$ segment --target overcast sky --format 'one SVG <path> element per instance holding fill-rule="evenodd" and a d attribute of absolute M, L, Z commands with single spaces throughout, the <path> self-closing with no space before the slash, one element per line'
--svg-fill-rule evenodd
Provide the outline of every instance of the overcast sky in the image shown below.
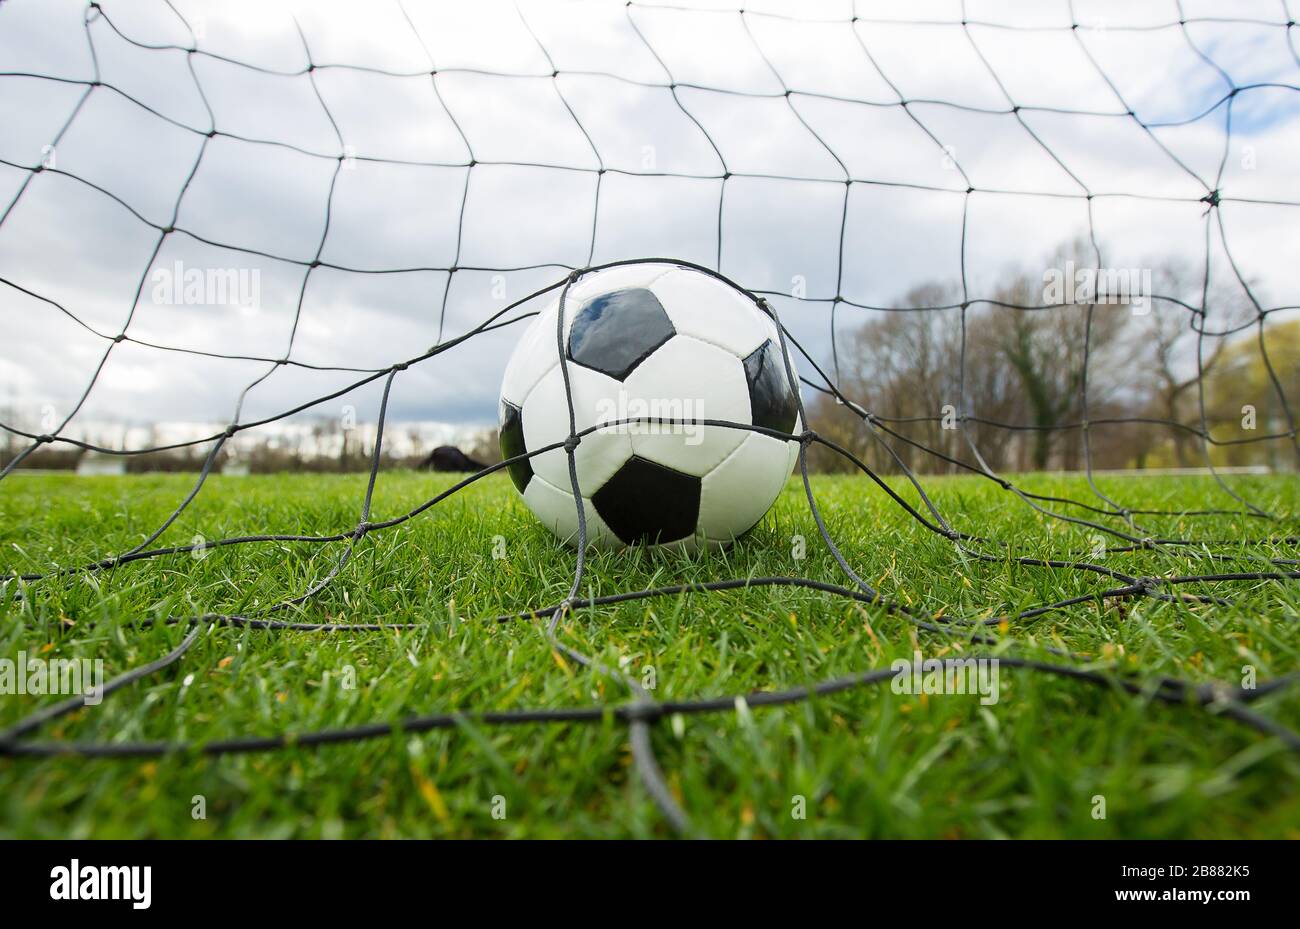
<path fill-rule="evenodd" d="M 971 297 L 987 296 L 1014 267 L 1040 276 L 1057 245 L 1089 230 L 1087 191 L 1105 267 L 1148 267 L 1171 258 L 1204 261 L 1206 189 L 1214 186 L 1232 114 L 1221 197 L 1300 202 L 1300 66 L 1283 23 L 1297 17 L 1279 1 L 1190 2 L 1176 4 L 1075 1 L 1076 32 L 1065 0 L 985 3 L 959 3 L 874 1 L 852 2 L 745 2 L 746 9 L 673 0 L 677 9 L 609 2 L 222 2 L 102 0 L 103 17 L 74 0 L 4 0 L 0 11 L 0 247 L 0 408 L 29 428 L 45 410 L 63 418 L 85 388 L 109 344 L 27 290 L 57 303 L 97 332 L 165 346 L 351 368 L 383 368 L 457 334 L 575 266 L 632 257 L 678 257 L 716 268 L 721 177 L 722 272 L 751 288 L 789 293 L 802 278 L 808 297 L 851 301 L 890 306 L 918 282 L 960 282 L 965 173 L 972 185 L 964 256 Z M 243 388 L 269 372 L 266 362 L 200 357 L 124 341 L 113 348 L 79 422 L 228 422 Z M 391 417 L 472 425 L 493 421 L 503 365 L 521 325 L 474 339 L 397 377 Z M 1232 255 L 1265 306 L 1300 304 L 1298 207 L 1225 201 L 1220 208 Z M 157 303 L 153 270 L 185 268 L 257 270 L 258 307 Z M 357 373 L 283 366 L 248 391 L 243 420 L 271 415 L 355 381 Z M 830 303 L 784 299 L 777 303 L 789 328 L 823 362 L 830 346 Z M 373 419 L 377 385 L 312 411 L 330 417 L 346 402 Z M 1232 278 L 1215 227 L 1210 250 L 1214 279 Z M 872 311 L 841 307 L 838 324 L 849 328 Z M 56 140 L 51 171 L 30 175 Z M 1157 126 L 1149 136 L 1125 110 Z M 1229 15 L 1258 23 L 1197 21 Z M 841 269 L 840 225 L 848 191 Z"/>

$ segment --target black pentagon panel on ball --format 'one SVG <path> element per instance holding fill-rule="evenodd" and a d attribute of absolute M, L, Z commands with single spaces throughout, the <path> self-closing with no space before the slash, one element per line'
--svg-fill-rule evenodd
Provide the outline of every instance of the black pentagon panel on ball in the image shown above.
<path fill-rule="evenodd" d="M 788 433 L 793 432 L 798 412 L 796 396 L 789 382 L 780 348 L 770 339 L 743 360 L 751 403 L 752 424 Z"/>
<path fill-rule="evenodd" d="M 568 340 L 568 356 L 576 363 L 601 372 L 620 381 L 626 378 L 638 365 L 676 333 L 673 325 L 658 298 L 649 290 L 642 288 L 628 288 L 600 295 L 587 302 L 574 317 Z"/>
<path fill-rule="evenodd" d="M 592 497 L 592 501 L 602 520 L 626 544 L 642 543 L 651 544 L 672 542 L 692 536 L 698 521 L 701 486 L 700 479 L 633 455 Z"/>
<path fill-rule="evenodd" d="M 507 459 L 526 453 L 522 419 L 522 409 L 509 402 L 502 399 L 499 420 L 499 443 L 503 459 Z M 509 473 L 513 482 L 520 493 L 524 492 L 533 474 L 531 459 L 523 459 L 508 466 Z"/>

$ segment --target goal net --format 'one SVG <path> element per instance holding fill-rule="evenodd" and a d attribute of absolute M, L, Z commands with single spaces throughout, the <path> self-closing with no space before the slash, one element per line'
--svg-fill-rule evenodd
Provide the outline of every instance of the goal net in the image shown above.
<path fill-rule="evenodd" d="M 732 709 L 733 695 L 668 704 L 562 639 L 561 618 L 626 600 L 759 586 L 803 586 L 905 616 L 924 634 L 978 648 L 990 627 L 1094 602 L 1149 598 L 1223 604 L 1237 585 L 1300 577 L 1275 546 L 1294 543 L 1293 517 L 1252 498 L 1241 471 L 1296 469 L 1300 354 L 1293 229 L 1300 201 L 1296 29 L 1288 3 L 745 3 L 540 2 L 502 3 L 42 3 L 0 2 L 0 132 L 1 480 L 38 466 L 163 467 L 197 472 L 189 492 L 131 548 L 73 566 L 51 552 L 46 569 L 5 570 L 5 597 L 38 599 L 51 575 L 129 573 L 132 564 L 233 545 L 316 544 L 338 551 L 329 572 L 259 613 L 172 617 L 190 629 L 174 652 L 108 683 L 110 692 L 180 661 L 200 631 L 214 625 L 342 633 L 420 627 L 415 617 L 348 627 L 311 614 L 312 599 L 329 585 L 365 583 L 345 569 L 368 535 L 397 532 L 461 489 L 509 465 L 499 461 L 406 513 L 374 518 L 371 499 L 382 468 L 415 459 L 491 413 L 509 346 L 540 308 L 594 268 L 655 257 L 721 275 L 775 315 L 803 376 L 799 479 L 842 583 L 791 576 L 729 578 L 586 597 L 581 553 L 567 598 L 489 620 L 537 619 L 557 650 L 625 684 L 627 698 L 606 706 L 482 713 L 492 725 L 619 718 L 629 726 L 641 778 L 674 826 L 690 825 L 660 777 L 648 733 L 666 715 Z M 809 472 L 857 473 L 865 492 L 885 493 L 964 558 L 1087 575 L 1097 586 L 1088 596 L 979 616 L 886 598 L 835 543 Z M 173 526 L 217 472 L 245 463 L 316 470 L 322 460 L 353 461 L 370 475 L 356 522 L 327 533 L 177 540 Z M 1020 552 L 932 500 L 935 474 L 970 473 L 1052 524 L 1080 525 L 1098 540 L 1092 551 Z M 1058 663 L 1003 657 L 1005 664 L 1148 692 L 1172 703 L 1226 701 L 1236 719 L 1277 734 L 1248 704 L 1283 680 L 1248 691 L 1085 670 L 1065 652 Z M 1200 468 L 1216 485 L 1221 506 L 1193 511 L 1101 488 L 1099 471 Z M 55 705 L 0 735 L 0 754 L 137 755 L 176 750 L 155 744 L 40 741 L 28 737 L 78 701 Z M 1206 555 L 1204 575 L 1130 574 L 1110 555 L 1194 549 Z M 747 696 L 752 705 L 779 704 L 889 679 L 885 669 Z M 1233 513 L 1250 526 L 1248 543 L 1198 535 L 1198 517 Z M 384 736 L 393 723 L 296 735 L 294 745 Z M 1080 472 L 1089 493 L 1064 497 L 1040 479 L 1053 469 Z M 207 747 L 213 752 L 273 750 L 289 740 L 269 735 Z M 397 722 L 411 731 L 456 725 L 452 713 Z"/>

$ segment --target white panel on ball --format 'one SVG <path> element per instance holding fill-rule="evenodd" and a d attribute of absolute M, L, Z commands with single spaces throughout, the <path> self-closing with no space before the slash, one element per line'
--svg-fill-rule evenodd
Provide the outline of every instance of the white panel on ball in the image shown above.
<path fill-rule="evenodd" d="M 639 263 L 626 265 L 620 265 L 583 275 L 579 280 L 571 284 L 565 298 L 566 314 L 566 324 L 570 322 L 574 312 L 589 300 L 597 296 L 621 289 L 640 288 L 653 289 L 652 285 L 658 280 L 676 269 L 674 265 L 659 263 Z"/>
<path fill-rule="evenodd" d="M 703 273 L 686 269 L 679 269 L 658 279 L 650 288 L 659 299 L 678 333 L 692 336 L 727 350 L 741 359 L 750 354 L 768 338 L 775 335 L 774 327 L 764 325 L 762 313 L 748 297 L 721 281 Z"/>
<path fill-rule="evenodd" d="M 762 518 L 781 492 L 789 475 L 789 447 L 797 448 L 797 443 L 783 442 L 758 433 L 749 433 L 742 445 L 703 478 L 698 529 L 711 541 L 728 542 L 751 528 Z"/>
<path fill-rule="evenodd" d="M 797 466 L 800 449 L 800 443 L 796 442 L 787 443 L 789 462 L 787 469 L 787 475 L 792 472 Z M 796 416 L 795 425 L 791 433 L 797 435 L 803 432 L 802 420 L 800 416 Z"/>
<path fill-rule="evenodd" d="M 713 345 L 677 334 L 638 366 L 625 381 L 628 400 L 656 401 L 662 410 L 676 400 L 689 419 L 710 419 L 750 424 L 750 402 L 743 364 L 735 355 Z M 669 431 L 663 426 L 659 435 L 636 433 L 632 434 L 632 448 L 637 455 L 694 476 L 703 476 L 742 443 L 749 431 L 718 426 L 705 427 L 694 425 L 688 435 L 685 430 Z"/>
<path fill-rule="evenodd" d="M 557 366 L 561 357 L 556 338 L 556 317 L 559 303 L 552 301 L 526 329 L 508 360 L 501 393 L 503 399 L 521 407 L 530 392 L 550 369 Z"/>
<path fill-rule="evenodd" d="M 532 451 L 565 439 L 569 433 L 568 405 L 562 370 L 558 365 L 547 373 L 529 395 L 522 411 L 525 446 Z M 594 432 L 582 437 L 575 453 L 575 462 L 580 486 L 585 496 L 598 490 L 633 453 L 630 438 L 625 432 L 612 430 L 608 432 Z M 601 373 L 568 361 L 567 366 L 572 393 L 577 432 L 615 419 L 621 383 Z M 568 490 L 570 483 L 567 455 L 563 449 L 556 449 L 531 458 L 534 473 L 557 487 Z"/>
<path fill-rule="evenodd" d="M 577 509 L 574 498 L 567 489 L 569 485 L 566 478 L 565 490 L 560 490 L 534 473 L 524 493 L 525 502 L 538 519 L 559 538 L 570 545 L 576 545 L 578 534 Z M 589 544 L 601 548 L 620 548 L 623 544 L 601 519 L 590 499 L 585 496 L 582 500 Z"/>

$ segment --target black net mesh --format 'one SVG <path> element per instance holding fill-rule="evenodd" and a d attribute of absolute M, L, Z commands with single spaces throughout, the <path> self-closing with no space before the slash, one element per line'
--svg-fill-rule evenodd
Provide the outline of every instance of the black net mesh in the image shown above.
<path fill-rule="evenodd" d="M 728 187 L 748 181 L 819 185 L 839 203 L 834 294 L 796 297 L 794 305 L 829 304 L 829 365 L 823 365 L 782 326 L 782 338 L 805 372 L 804 393 L 829 397 L 855 416 L 877 452 L 908 480 L 921 505 L 911 505 L 856 453 L 812 429 L 784 437 L 800 442 L 799 474 L 822 540 L 847 579 L 843 586 L 795 576 L 746 577 L 583 598 L 586 526 L 579 506 L 580 545 L 569 595 L 559 602 L 480 623 L 535 619 L 555 650 L 624 684 L 631 700 L 574 708 L 429 715 L 342 729 L 247 738 L 208 744 L 42 741 L 27 738 L 48 721 L 82 706 L 80 697 L 51 705 L 0 734 L 0 755 L 137 757 L 191 749 L 213 755 L 365 739 L 453 726 L 467 716 L 488 725 L 593 721 L 612 716 L 627 724 L 640 778 L 673 827 L 687 832 L 691 823 L 664 783 L 650 745 L 652 726 L 669 715 L 730 711 L 739 697 L 728 695 L 683 702 L 658 701 L 633 678 L 565 643 L 556 630 L 566 614 L 639 599 L 772 586 L 803 587 L 908 618 L 922 633 L 977 649 L 993 643 L 983 628 L 1028 620 L 1079 604 L 1142 598 L 1221 605 L 1230 583 L 1300 578 L 1296 560 L 1269 557 L 1255 548 L 1298 543 L 1284 528 L 1291 515 L 1270 513 L 1247 498 L 1216 470 L 1209 449 L 1219 444 L 1274 443 L 1290 456 L 1300 454 L 1293 412 L 1262 335 L 1271 315 L 1291 307 L 1264 306 L 1234 259 L 1221 212 L 1231 202 L 1300 207 L 1287 199 L 1235 198 L 1220 190 L 1232 143 L 1234 109 L 1252 93 L 1300 90 L 1283 83 L 1237 84 L 1198 44 L 1188 27 L 1197 23 L 1243 23 L 1280 35 L 1298 67 L 1293 22 L 1284 2 L 1270 18 L 1188 16 L 1143 26 L 1110 26 L 1116 32 L 1176 34 L 1229 88 L 1206 111 L 1171 123 L 1141 119 L 1091 52 L 1088 36 L 1102 27 L 1067 8 L 1068 21 L 1030 27 L 970 18 L 909 23 L 957 27 L 1006 100 L 999 110 L 906 96 L 861 37 L 879 22 L 845 7 L 821 17 L 759 10 L 704 11 L 637 3 L 614 7 L 663 72 L 657 82 L 560 67 L 524 8 L 512 13 L 550 66 L 552 91 L 590 148 L 593 165 L 494 159 L 476 151 L 442 83 L 470 69 L 444 66 L 400 1 L 393 10 L 429 61 L 421 71 L 400 71 L 330 62 L 298 31 L 305 66 L 280 70 L 206 51 L 188 15 L 168 4 L 158 10 L 190 32 L 189 43 L 148 42 L 115 20 L 114 6 L 90 3 L 84 14 L 85 38 L 92 52 L 110 37 L 156 55 L 181 56 L 212 123 L 206 132 L 178 122 L 100 74 L 83 81 L 9 69 L 2 80 L 48 81 L 73 86 L 80 97 L 49 143 L 57 148 L 90 99 L 117 97 L 199 139 L 196 156 L 165 221 L 150 218 L 125 196 L 75 171 L 47 163 L 0 161 L 23 176 L 0 214 L 0 230 L 18 219 L 17 209 L 33 180 L 48 173 L 116 202 L 153 235 L 153 252 L 135 287 L 138 303 L 165 243 L 177 237 L 301 267 L 293 332 L 312 279 L 331 271 L 352 276 L 435 270 L 446 275 L 437 303 L 438 341 L 428 350 L 382 366 L 353 368 L 355 381 L 264 417 L 240 418 L 247 391 L 285 369 L 323 367 L 295 357 L 293 336 L 282 355 L 266 357 L 166 346 L 134 335 L 130 313 L 119 329 L 105 331 L 81 319 L 77 310 L 3 276 L 0 283 L 77 323 L 102 341 L 101 360 L 71 410 L 41 432 L 0 423 L 22 446 L 0 473 L 5 478 L 44 446 L 79 448 L 111 456 L 133 456 L 190 448 L 203 451 L 201 470 L 190 493 L 137 546 L 58 573 L 104 572 L 199 549 L 293 541 L 339 547 L 332 569 L 302 593 L 249 615 L 172 616 L 167 622 L 192 627 L 174 652 L 107 682 L 106 695 L 180 662 L 201 632 L 219 626 L 341 634 L 419 627 L 419 622 L 348 624 L 289 618 L 339 577 L 360 542 L 372 533 L 393 532 L 466 486 L 511 465 L 515 458 L 493 465 L 395 518 L 371 522 L 371 502 L 380 468 L 391 387 L 407 370 L 439 364 L 440 356 L 466 341 L 536 316 L 529 303 L 563 295 L 583 275 L 610 265 L 596 262 L 601 194 L 613 178 L 686 178 L 713 185 L 718 204 L 710 263 L 669 256 L 634 260 L 679 262 L 737 286 L 780 324 L 778 294 L 723 277 Z M 1243 438 L 1215 438 L 1201 389 L 1197 424 L 1150 417 L 1089 417 L 1089 346 L 1094 307 L 1087 306 L 1075 420 L 1025 426 L 973 413 L 965 350 L 971 314 L 984 305 L 1028 313 L 1056 311 L 1054 305 L 978 297 L 968 279 L 968 218 L 974 198 L 1015 198 L 1034 191 L 979 187 L 929 117 L 936 105 L 955 111 L 1007 115 L 1074 183 L 1073 191 L 1050 196 L 1086 203 L 1091 265 L 1105 266 L 1093 220 L 1094 204 L 1107 199 L 1196 204 L 1205 248 L 1200 302 L 1152 293 L 1152 301 L 1183 314 L 1185 326 L 1197 335 L 1197 388 L 1204 380 L 1202 343 L 1254 327 L 1282 426 Z M 328 535 L 257 535 L 205 540 L 194 545 L 160 545 L 164 535 L 202 490 L 228 442 L 241 433 L 304 413 L 371 384 L 382 386 L 368 485 L 354 527 Z M 809 478 L 809 451 L 820 447 L 846 459 L 916 520 L 972 560 L 1086 574 L 1098 583 L 1088 594 L 1002 616 L 942 614 L 882 596 L 835 545 Z M 1049 35 L 1074 44 L 1112 94 L 1116 108 L 1105 116 L 1130 122 L 1158 149 L 1168 170 L 1192 178 L 1202 193 L 1196 198 L 1089 186 L 1026 118 L 1034 113 L 1081 119 L 1099 115 L 1087 110 L 1019 105 L 982 49 L 987 31 L 1034 38 Z M 287 148 L 329 165 L 330 192 L 314 257 L 302 259 L 214 239 L 179 224 L 183 203 L 210 147 L 225 138 Z M 228 426 L 194 440 L 143 447 L 109 447 L 67 434 L 114 354 L 131 344 L 177 362 L 186 354 L 260 363 L 265 368 L 243 390 Z M 852 192 L 868 187 L 961 194 L 959 299 L 930 305 L 872 305 L 840 292 L 854 257 L 845 241 Z M 957 443 L 942 450 L 916 438 L 907 425 L 941 418 L 893 415 L 840 388 L 845 311 L 889 313 L 952 312 L 961 329 L 955 416 Z M 455 257 L 447 266 L 354 267 L 326 254 L 336 183 L 349 161 L 464 169 L 457 209 L 437 220 L 455 231 Z M 595 181 L 586 263 L 489 266 L 461 262 L 466 206 L 475 173 L 500 165 L 575 173 Z M 571 103 L 563 78 L 576 74 L 665 91 L 715 155 L 720 169 L 704 174 L 614 167 Z M 410 161 L 356 153 L 316 83 L 325 75 L 426 78 L 468 156 L 464 160 Z M 1191 435 L 1226 499 L 1223 510 L 1163 510 L 1115 500 L 1093 482 L 1092 429 L 1125 423 Z M 1100 533 L 1111 542 L 1092 558 L 1021 555 L 1005 542 L 961 529 L 928 497 L 918 460 L 981 476 L 1001 488 L 1011 502 Z M 805 115 L 800 104 L 817 100 L 901 114 L 950 159 L 960 185 L 934 186 L 859 176 Z M 325 153 L 223 130 L 209 101 L 204 66 L 213 62 L 233 71 L 309 76 L 316 102 L 338 141 L 338 152 Z M 798 130 L 838 168 L 827 177 L 734 170 L 686 99 L 694 91 L 744 100 L 781 99 Z M 681 16 L 734 16 L 779 89 L 757 92 L 679 80 L 662 42 L 647 35 L 641 13 L 677 9 Z M 854 51 L 853 67 L 867 70 L 897 98 L 891 102 L 845 98 L 789 87 L 750 27 L 755 23 L 817 23 Z M 1054 663 L 1002 654 L 1002 665 L 1148 694 L 1169 703 L 1213 708 L 1300 749 L 1300 736 L 1249 709 L 1249 703 L 1295 680 L 1290 674 L 1249 689 L 1085 668 L 1067 651 Z M 982 454 L 975 427 L 1077 433 L 1092 500 L 1035 493 L 998 473 Z M 551 284 L 502 306 L 463 333 L 446 337 L 448 298 L 457 274 L 522 270 L 550 273 Z M 1162 537 L 1144 526 L 1144 517 L 1210 515 L 1240 513 L 1264 528 L 1254 542 Z M 1200 575 L 1136 576 L 1103 563 L 1110 554 L 1193 547 L 1225 569 Z M 1153 129 L 1223 120 L 1223 150 L 1215 173 L 1205 176 L 1178 158 Z M 1253 310 L 1227 330 L 1208 325 L 1212 245 L 1221 251 Z M 743 694 L 750 706 L 777 706 L 889 680 L 891 669 L 873 669 L 788 690 Z M 8 574 L 6 596 L 36 598 L 48 574 Z M 572 459 L 581 431 L 564 443 L 530 451 L 525 458 L 563 447 L 568 451 L 573 495 L 582 496 Z M 508 95 L 512 80 L 545 81 L 547 74 L 498 74 Z M 711 425 L 763 431 L 759 426 L 708 421 Z"/>

